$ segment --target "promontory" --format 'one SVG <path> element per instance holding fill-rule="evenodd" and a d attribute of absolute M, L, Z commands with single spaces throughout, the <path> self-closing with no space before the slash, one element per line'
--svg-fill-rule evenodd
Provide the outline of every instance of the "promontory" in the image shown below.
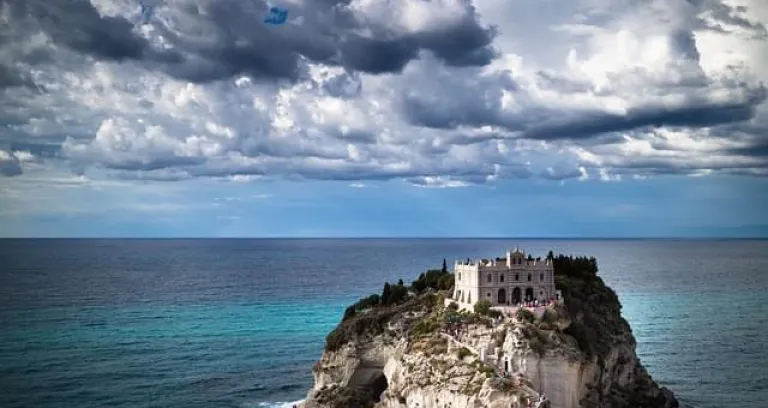
<path fill-rule="evenodd" d="M 549 254 L 541 259 L 515 249 L 496 259 L 459 260 L 450 271 L 444 260 L 442 269 L 428 270 L 409 285 L 399 282 L 385 284 L 382 293 L 369 296 L 348 307 L 341 322 L 327 337 L 323 355 L 313 368 L 314 385 L 301 405 L 305 408 L 671 408 L 680 405 L 671 392 L 655 383 L 637 357 L 635 340 L 628 322 L 621 315 L 621 305 L 616 294 L 598 275 L 597 260 L 593 258 Z"/>

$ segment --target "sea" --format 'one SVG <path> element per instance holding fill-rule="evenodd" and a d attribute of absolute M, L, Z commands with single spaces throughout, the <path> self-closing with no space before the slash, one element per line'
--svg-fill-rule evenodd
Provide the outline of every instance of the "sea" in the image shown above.
<path fill-rule="evenodd" d="M 321 357 L 325 336 L 339 321 L 345 307 L 359 298 L 380 291 L 385 281 L 411 281 L 427 268 L 440 268 L 444 259 L 495 257 L 516 246 L 539 257 L 549 252 L 597 257 L 601 276 L 618 294 L 637 341 L 638 356 L 656 381 L 672 390 L 685 406 L 700 408 L 766 408 L 768 398 L 768 240 L 556 240 L 512 239 L 12 239 L 0 240 L 0 408 L 114 407 L 145 408 L 283 408 L 302 400 L 312 383 L 311 366 Z"/>

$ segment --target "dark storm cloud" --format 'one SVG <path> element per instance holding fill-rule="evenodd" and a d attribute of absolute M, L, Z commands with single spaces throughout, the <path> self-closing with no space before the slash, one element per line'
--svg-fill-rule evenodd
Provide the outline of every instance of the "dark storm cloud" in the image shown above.
<path fill-rule="evenodd" d="M 417 38 L 422 47 L 431 51 L 448 65 L 453 66 L 483 66 L 488 64 L 496 57 L 496 53 L 489 45 L 497 34 L 496 28 L 487 29 L 480 27 L 474 17 L 466 18 L 457 25 L 442 28 L 438 28 L 433 31 L 425 33 Z"/>
<path fill-rule="evenodd" d="M 168 155 L 160 158 L 136 159 L 114 159 L 101 163 L 107 168 L 116 170 L 137 171 L 150 171 L 167 169 L 171 168 L 191 166 L 204 164 L 207 159 L 200 157 L 185 157 Z"/>
<path fill-rule="evenodd" d="M 358 36 L 351 36 L 342 44 L 341 53 L 344 65 L 348 68 L 374 74 L 379 74 L 389 72 L 400 72 L 407 63 L 418 56 L 419 48 L 414 38 L 403 38 L 391 40 L 382 40 L 370 39 Z"/>
<path fill-rule="evenodd" d="M 495 32 L 479 25 L 473 10 L 467 9 L 467 16 L 454 24 L 414 33 L 393 33 L 388 27 L 367 25 L 355 17 L 342 1 L 307 2 L 289 9 L 289 18 L 302 20 L 274 26 L 261 23 L 268 7 L 265 1 L 217 0 L 194 5 L 190 3 L 166 3 L 162 7 L 176 7 L 172 10 L 186 26 L 180 33 L 166 26 L 155 16 L 150 22 L 174 48 L 170 50 L 157 50 L 134 29 L 136 23 L 121 17 L 102 16 L 88 0 L 24 0 L 0 0 L 10 10 L 14 24 L 33 23 L 52 38 L 55 43 L 81 53 L 103 60 L 132 60 L 146 63 L 179 78 L 196 82 L 207 82 L 246 73 L 255 77 L 297 79 L 301 77 L 300 62 L 302 57 L 312 61 L 343 66 L 350 70 L 376 74 L 398 72 L 422 50 L 428 50 L 450 66 L 486 65 L 495 56 L 490 46 Z M 374 33 L 373 39 L 359 35 L 362 31 Z"/>
<path fill-rule="evenodd" d="M 757 106 L 766 100 L 766 89 L 762 89 L 745 102 L 725 104 L 717 104 L 697 106 L 685 106 L 677 108 L 648 108 L 631 110 L 625 115 L 617 115 L 605 113 L 583 114 L 576 119 L 569 119 L 554 121 L 540 125 L 530 127 L 523 133 L 521 137 L 543 140 L 574 139 L 581 139 L 590 138 L 607 133 L 625 131 L 646 127 L 680 127 L 701 128 L 749 120 L 755 116 Z"/>
<path fill-rule="evenodd" d="M 28 15 L 33 17 L 41 29 L 56 43 L 99 58 L 108 60 L 141 59 L 145 51 L 149 46 L 146 40 L 132 33 L 133 24 L 124 19 L 106 16 L 100 16 L 92 4 L 86 0 L 59 0 L 55 1 L 41 0 L 2 0 L 2 4 L 7 7 L 10 12 L 12 21 L 24 21 Z"/>
<path fill-rule="evenodd" d="M 755 140 L 749 145 L 742 147 L 726 149 L 724 153 L 736 155 L 749 156 L 756 157 L 764 159 L 768 159 L 768 140 Z M 764 134 L 763 137 L 767 137 Z M 768 165 L 768 162 L 765 164 Z"/>
<path fill-rule="evenodd" d="M 34 81 L 30 77 L 30 76 L 12 67 L 0 64 L 0 89 L 15 87 L 21 87 L 36 88 Z"/>
<path fill-rule="evenodd" d="M 487 103 L 477 94 L 464 96 L 467 100 L 456 99 L 432 103 L 407 97 L 403 101 L 403 110 L 410 123 L 440 129 L 453 129 L 463 125 L 480 126 L 499 126 L 514 132 L 519 132 L 518 137 L 541 140 L 590 139 L 614 132 L 618 132 L 647 127 L 682 127 L 701 128 L 733 123 L 749 120 L 755 116 L 757 106 L 764 102 L 768 96 L 765 88 L 761 87 L 754 90 L 750 96 L 743 101 L 729 103 L 695 104 L 690 106 L 637 108 L 630 110 L 624 115 L 613 114 L 601 111 L 559 112 L 545 108 L 529 109 L 524 116 L 511 116 L 501 113 L 499 104 L 490 99 Z"/>

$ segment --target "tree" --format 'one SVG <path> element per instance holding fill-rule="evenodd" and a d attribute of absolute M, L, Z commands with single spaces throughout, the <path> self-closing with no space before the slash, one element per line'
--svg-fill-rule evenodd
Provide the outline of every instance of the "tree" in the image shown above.
<path fill-rule="evenodd" d="M 446 259 L 444 258 L 441 272 L 444 274 L 448 273 Z"/>
<path fill-rule="evenodd" d="M 399 279 L 397 283 L 399 286 L 405 285 L 404 284 L 402 279 Z"/>
<path fill-rule="evenodd" d="M 390 283 L 386 282 L 383 289 L 381 297 L 381 303 L 384 305 L 390 305 L 391 291 L 392 293 Z"/>
<path fill-rule="evenodd" d="M 413 290 L 417 293 L 422 293 L 427 287 L 426 278 L 425 280 L 425 275 L 422 273 L 417 280 L 416 280 L 412 282 L 412 286 Z"/>
<path fill-rule="evenodd" d="M 451 289 L 454 285 L 454 275 L 449 273 L 439 278 L 438 283 L 438 289 L 441 290 L 447 290 Z"/>
<path fill-rule="evenodd" d="M 554 256 L 553 251 L 550 250 L 547 255 L 547 259 L 549 260 L 553 260 L 554 258 Z"/>
<path fill-rule="evenodd" d="M 406 286 L 398 284 L 391 287 L 389 302 L 389 304 L 397 304 L 405 300 L 408 294 L 408 289 Z"/>
<path fill-rule="evenodd" d="M 492 306 L 490 301 L 486 299 L 481 299 L 475 303 L 474 308 L 475 313 L 482 315 L 488 315 L 490 314 L 491 306 Z"/>

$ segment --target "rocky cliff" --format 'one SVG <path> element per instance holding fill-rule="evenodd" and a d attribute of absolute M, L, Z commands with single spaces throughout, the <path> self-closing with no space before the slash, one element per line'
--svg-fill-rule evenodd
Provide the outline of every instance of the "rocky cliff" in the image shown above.
<path fill-rule="evenodd" d="M 365 302 L 368 307 L 345 315 L 345 319 L 328 336 L 324 353 L 313 369 L 314 385 L 303 404 L 305 408 L 515 408 L 538 407 L 563 408 L 677 408 L 678 403 L 670 391 L 657 385 L 643 367 L 635 353 L 635 341 L 628 323 L 620 315 L 620 305 L 616 294 L 597 276 L 595 267 L 593 272 L 588 268 L 562 269 L 556 279 L 565 299 L 547 307 L 539 317 L 523 312 L 501 317 L 494 311 L 489 316 L 477 313 L 458 312 L 445 297 L 449 292 L 430 291 L 408 296 L 394 304 L 375 305 L 379 298 Z"/>

